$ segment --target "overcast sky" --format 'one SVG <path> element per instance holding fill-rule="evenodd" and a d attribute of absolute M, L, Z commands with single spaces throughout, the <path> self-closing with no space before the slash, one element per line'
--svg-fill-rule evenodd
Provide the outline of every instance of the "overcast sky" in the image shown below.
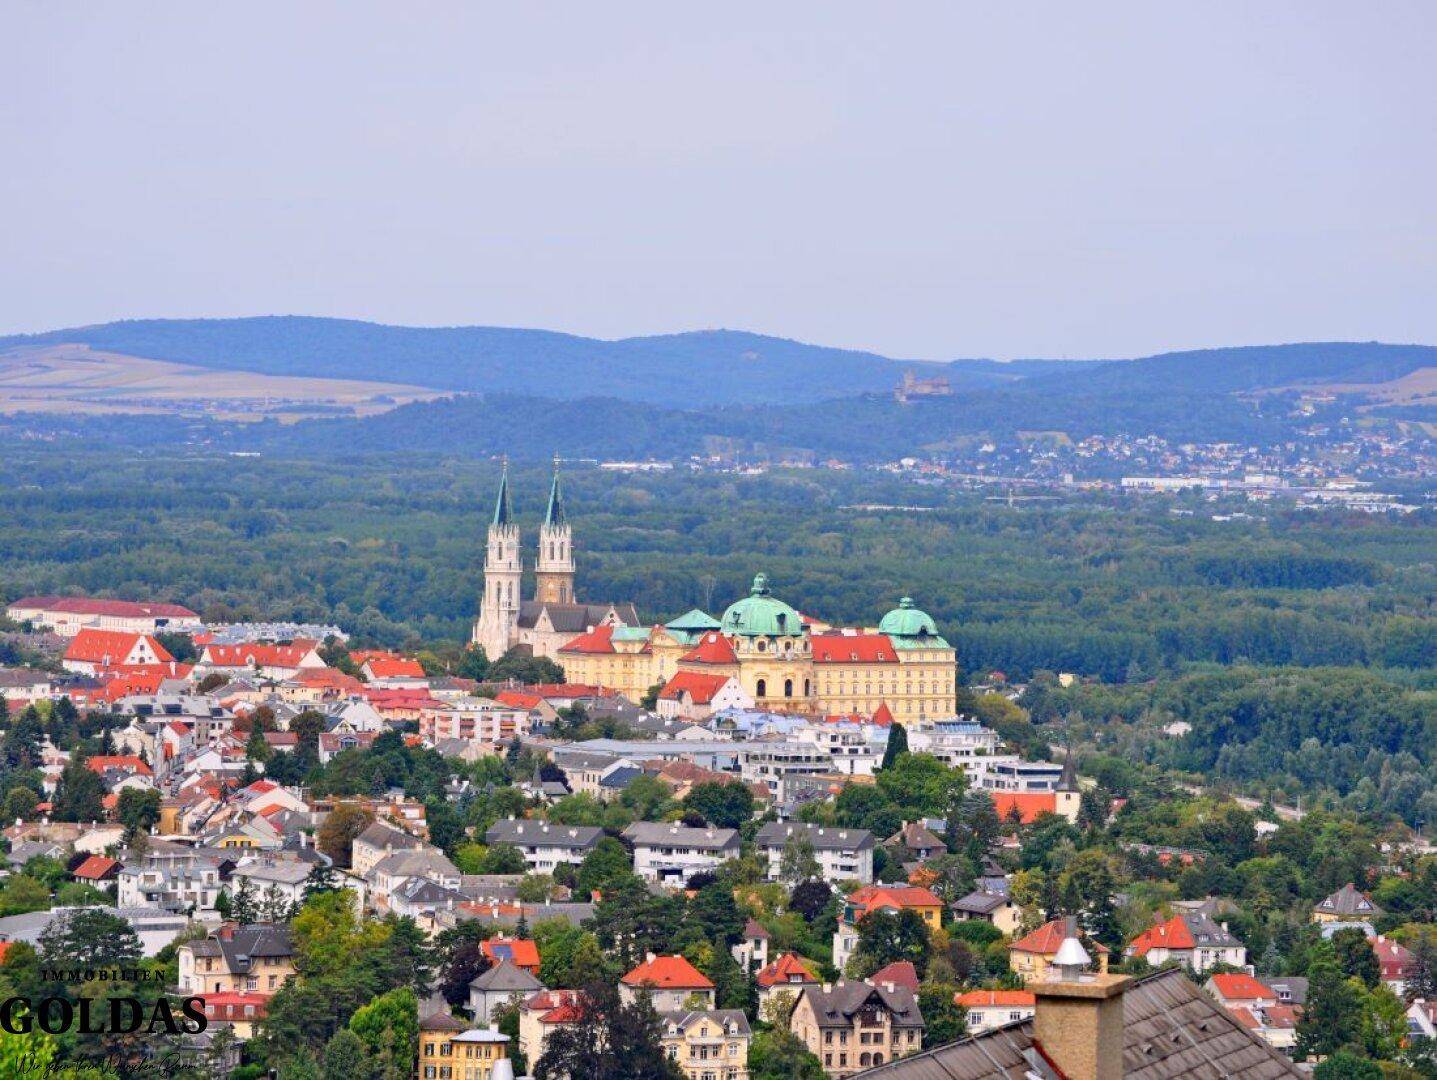
<path fill-rule="evenodd" d="M 305 313 L 402 323 L 539 326 L 607 337 L 725 326 L 911 357 L 1130 356 L 1179 347 L 1303 340 L 1437 341 L 1437 3 L 1409 2 L 991 3 L 397 3 L 71 4 L 0 0 L 0 334 L 131 317 Z"/>

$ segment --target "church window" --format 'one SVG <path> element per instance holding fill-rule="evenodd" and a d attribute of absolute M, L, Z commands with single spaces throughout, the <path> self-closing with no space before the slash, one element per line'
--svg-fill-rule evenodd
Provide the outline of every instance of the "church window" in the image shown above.
<path fill-rule="evenodd" d="M 767 641 L 764 639 L 758 639 L 756 643 L 756 647 L 759 652 L 765 652 L 767 648 Z"/>
<path fill-rule="evenodd" d="M 756 697 L 761 698 L 766 697 L 766 679 L 761 678 L 756 681 Z"/>
<path fill-rule="evenodd" d="M 786 679 L 784 682 L 784 695 L 787 699 L 793 697 L 793 691 L 794 685 L 792 679 Z"/>
<path fill-rule="evenodd" d="M 810 686 L 810 680 L 805 679 L 803 685 L 803 692 L 805 697 L 809 697 L 811 693 Z"/>

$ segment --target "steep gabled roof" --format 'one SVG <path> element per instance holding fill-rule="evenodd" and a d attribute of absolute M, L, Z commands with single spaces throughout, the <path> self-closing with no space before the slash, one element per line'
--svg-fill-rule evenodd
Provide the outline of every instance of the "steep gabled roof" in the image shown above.
<path fill-rule="evenodd" d="M 1009 950 L 1048 956 L 1056 955 L 1066 935 L 1066 919 L 1059 918 L 1050 921 L 1031 933 L 1009 945 Z M 1102 954 L 1110 951 L 1104 945 L 1083 938 L 1083 942 L 1086 948 Z"/>
<path fill-rule="evenodd" d="M 783 955 L 759 971 L 755 977 L 758 986 L 765 988 L 787 985 L 818 984 L 819 980 L 798 955 L 791 952 Z"/>
<path fill-rule="evenodd" d="M 621 981 L 626 985 L 633 987 L 649 986 L 658 989 L 699 990 L 710 990 L 714 988 L 714 984 L 681 955 L 654 956 L 641 963 L 622 977 Z"/>
<path fill-rule="evenodd" d="M 141 640 L 147 642 L 159 663 L 173 662 L 173 656 L 151 636 L 132 632 L 84 628 L 70 642 L 64 655 L 64 660 L 122 666 Z"/>
<path fill-rule="evenodd" d="M 661 700 L 680 700 L 682 695 L 686 693 L 695 705 L 708 705 L 729 680 L 729 676 L 710 674 L 702 672 L 680 671 L 675 674 L 662 689 L 658 695 Z"/>
<path fill-rule="evenodd" d="M 717 665 L 733 665 L 738 663 L 738 658 L 731 644 L 723 634 L 717 631 L 709 631 L 704 633 L 695 647 L 680 658 L 680 663 L 693 663 Z"/>

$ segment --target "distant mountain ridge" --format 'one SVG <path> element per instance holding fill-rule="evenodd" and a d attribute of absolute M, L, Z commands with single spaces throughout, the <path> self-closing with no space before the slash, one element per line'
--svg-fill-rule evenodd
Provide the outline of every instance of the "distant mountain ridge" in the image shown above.
<path fill-rule="evenodd" d="M 905 360 L 735 330 L 718 330 L 607 340 L 543 330 L 473 326 L 438 328 L 406 327 L 309 316 L 267 316 L 237 319 L 133 320 L 0 338 L 0 350 L 27 345 L 74 343 L 137 357 L 266 374 L 401 382 L 441 390 L 522 395 L 555 399 L 605 398 L 689 410 L 726 406 L 805 405 L 839 398 L 889 394 L 905 372 L 947 378 L 956 396 L 1011 389 L 1027 399 L 1074 393 L 1109 398 L 1116 394 L 1191 393 L 1233 394 L 1294 385 L 1385 382 L 1437 364 L 1437 347 L 1376 343 L 1305 343 L 1222 348 L 1170 353 L 1134 360 Z"/>

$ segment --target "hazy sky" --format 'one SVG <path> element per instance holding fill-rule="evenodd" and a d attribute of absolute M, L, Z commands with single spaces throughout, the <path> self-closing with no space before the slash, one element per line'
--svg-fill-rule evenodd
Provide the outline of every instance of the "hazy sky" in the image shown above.
<path fill-rule="evenodd" d="M 1136 355 L 1175 347 L 1320 339 L 1437 340 L 1437 3 L 1412 2 L 982 3 L 397 3 L 70 4 L 0 0 L 0 333 L 133 317 L 308 313 L 403 323 L 537 326 L 611 337 L 723 325 L 913 357 Z"/>

